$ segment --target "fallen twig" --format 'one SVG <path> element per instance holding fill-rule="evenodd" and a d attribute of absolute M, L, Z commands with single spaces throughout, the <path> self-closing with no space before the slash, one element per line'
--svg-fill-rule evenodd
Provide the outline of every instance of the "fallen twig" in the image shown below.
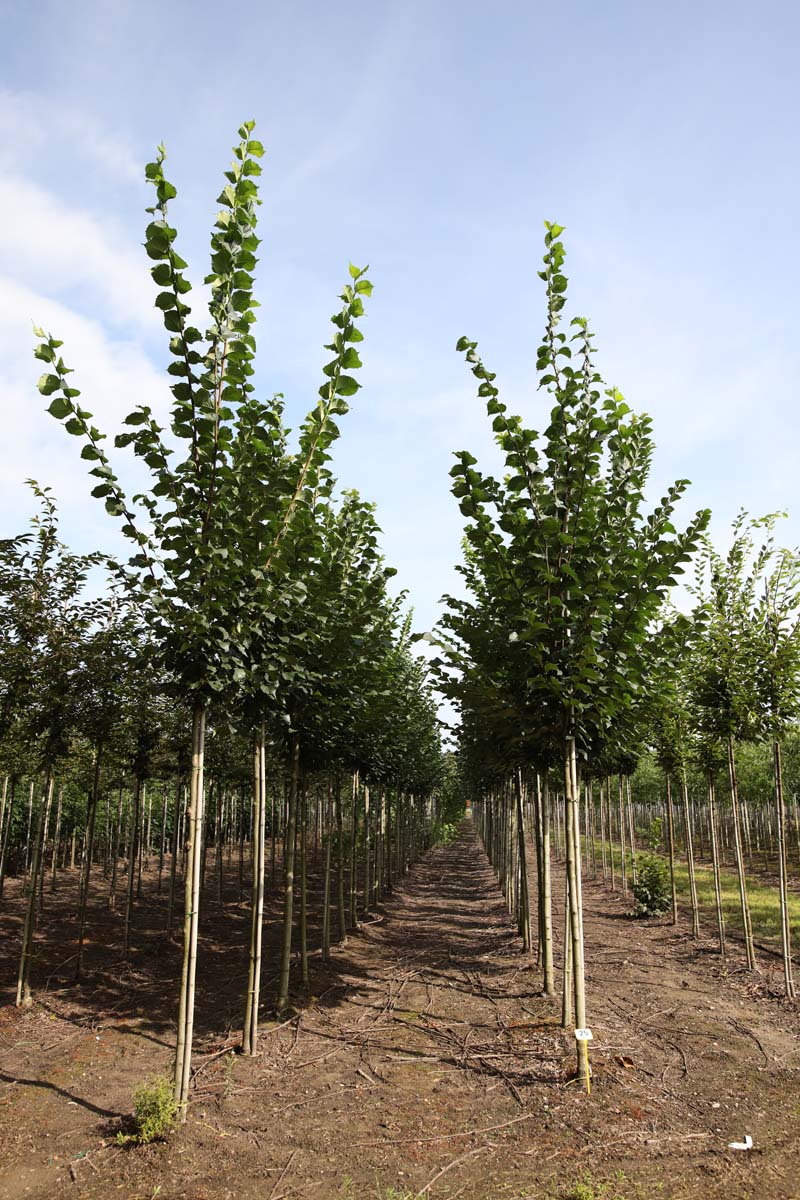
<path fill-rule="evenodd" d="M 435 1182 L 452 1169 L 471 1158 L 476 1156 L 490 1147 L 487 1146 L 480 1146 L 469 1151 L 453 1160 L 444 1167 L 439 1170 L 428 1182 L 425 1186 L 416 1193 L 414 1200 L 418 1200 L 426 1194 Z"/>
<path fill-rule="evenodd" d="M 537 1114 L 529 1113 L 514 1118 L 503 1123 L 491 1126 L 452 1132 L 435 1136 L 421 1137 L 409 1137 L 397 1139 L 376 1139 L 352 1144 L 357 1147 L 364 1147 L 378 1145 L 391 1145 L 421 1143 L 430 1143 L 448 1140 L 457 1137 L 472 1137 L 485 1133 L 497 1131 L 526 1120 L 534 1119 Z"/>
<path fill-rule="evenodd" d="M 295 1148 L 277 1180 L 276 1181 L 270 1193 L 268 1200 L 275 1200 L 275 1196 L 278 1189 L 291 1166 L 298 1151 Z"/>

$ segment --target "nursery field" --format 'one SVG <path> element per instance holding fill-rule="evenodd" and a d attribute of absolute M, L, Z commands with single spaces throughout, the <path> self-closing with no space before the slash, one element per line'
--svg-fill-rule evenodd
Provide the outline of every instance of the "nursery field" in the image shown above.
<path fill-rule="evenodd" d="M 87 945 L 85 981 L 73 986 L 55 945 L 61 935 L 63 958 L 70 956 L 76 879 L 67 872 L 46 904 L 41 933 L 49 948 L 32 1009 L 12 1007 L 22 903 L 13 892 L 3 913 L 0 1030 L 0 1195 L 5 1200 L 54 1196 L 220 1200 L 234 1197 L 317 1198 L 521 1200 L 528 1197 L 618 1198 L 752 1197 L 780 1200 L 799 1194 L 796 1171 L 800 1096 L 800 1018 L 779 996 L 780 959 L 766 960 L 756 976 L 741 971 L 734 952 L 723 975 L 710 936 L 696 942 L 666 920 L 632 921 L 622 895 L 587 877 L 583 883 L 587 984 L 591 989 L 591 1096 L 575 1080 L 572 1031 L 560 1028 L 560 999 L 545 998 L 469 821 L 452 843 L 427 852 L 393 894 L 324 965 L 313 956 L 310 995 L 290 1018 L 263 1024 L 259 1053 L 249 1060 L 238 1053 L 236 997 L 246 974 L 246 922 L 235 875 L 225 876 L 225 941 L 215 935 L 222 913 L 209 901 L 200 947 L 204 966 L 198 982 L 196 1052 L 187 1123 L 166 1141 L 142 1147 L 116 1144 L 129 1125 L 133 1091 L 145 1079 L 171 1070 L 178 948 L 159 934 L 165 901 L 148 872 L 136 935 L 142 947 L 126 963 L 120 952 L 121 917 L 108 914 Z M 555 901 L 558 965 L 564 909 Z M 750 1152 L 728 1149 L 748 1133 L 754 1140 Z M 310 889 L 320 886 L 312 864 Z"/>
<path fill-rule="evenodd" d="M 563 226 L 546 220 L 542 264 L 544 334 L 534 353 L 539 386 L 529 405 L 536 427 L 509 410 L 475 340 L 457 339 L 503 467 L 494 475 L 467 449 L 455 451 L 449 486 L 463 519 L 455 595 L 444 594 L 428 629 L 416 628 L 409 594 L 383 556 L 376 505 L 334 474 L 334 453 L 367 384 L 373 282 L 350 262 L 328 328 L 318 390 L 294 431 L 282 392 L 264 393 L 256 343 L 259 183 L 265 150 L 250 119 L 239 126 L 210 238 L 210 269 L 196 298 L 172 216 L 177 198 L 162 144 L 144 170 L 151 200 L 143 243 L 167 346 L 170 401 L 139 395 L 118 432 L 101 395 L 97 426 L 78 385 L 87 368 L 55 332 L 34 327 L 39 394 L 130 553 L 76 552 L 61 539 L 58 502 L 47 481 L 26 480 L 36 515 L 0 545 L 0 1200 L 236 1200 L 711 1200 L 799 1198 L 800 1020 L 795 982 L 800 820 L 800 552 L 778 542 L 781 513 L 737 514 L 720 550 L 708 507 L 683 516 L 684 477 L 652 502 L 653 422 L 601 379 L 589 319 L 568 315 Z"/>

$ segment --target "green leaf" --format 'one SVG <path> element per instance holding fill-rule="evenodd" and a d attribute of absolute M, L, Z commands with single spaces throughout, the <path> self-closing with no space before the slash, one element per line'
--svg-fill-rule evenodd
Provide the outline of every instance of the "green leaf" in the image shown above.
<path fill-rule="evenodd" d="M 361 386 L 352 376 L 343 375 L 339 377 L 336 386 L 337 395 L 348 396 L 354 395 L 359 390 Z"/>
<path fill-rule="evenodd" d="M 73 410 L 72 406 L 67 399 L 60 397 L 56 397 L 51 403 L 47 411 L 56 418 L 60 420 L 68 416 Z"/>
<path fill-rule="evenodd" d="M 50 374 L 42 374 L 38 381 L 38 388 L 41 394 L 45 396 L 50 395 L 61 387 L 61 381 L 58 375 Z"/>

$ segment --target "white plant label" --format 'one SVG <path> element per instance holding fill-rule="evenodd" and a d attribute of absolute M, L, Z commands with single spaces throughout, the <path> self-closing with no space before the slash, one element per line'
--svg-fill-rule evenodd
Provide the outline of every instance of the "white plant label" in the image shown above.
<path fill-rule="evenodd" d="M 590 1028 L 577 1028 L 575 1031 L 575 1040 L 587 1042 L 593 1040 L 593 1035 Z"/>

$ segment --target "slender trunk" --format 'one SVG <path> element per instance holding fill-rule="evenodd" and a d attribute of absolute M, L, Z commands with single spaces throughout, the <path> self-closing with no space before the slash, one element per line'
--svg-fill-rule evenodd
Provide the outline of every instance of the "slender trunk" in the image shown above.
<path fill-rule="evenodd" d="M 541 792 L 541 847 L 542 879 L 541 896 L 543 952 L 542 956 L 543 974 L 543 989 L 546 996 L 555 995 L 555 982 L 553 958 L 552 889 L 550 835 L 550 802 L 548 776 L 545 772 Z"/>
<path fill-rule="evenodd" d="M 220 909 L 223 905 L 223 885 L 224 871 L 223 848 L 223 831 L 225 799 L 221 784 L 217 786 L 216 798 L 215 821 L 215 862 L 217 878 L 217 901 Z"/>
<path fill-rule="evenodd" d="M 343 823 L 341 797 L 341 779 L 337 770 L 335 785 L 335 795 L 334 799 L 335 807 L 337 858 L 337 897 L 339 940 L 341 944 L 345 943 L 347 935 L 345 897 L 344 844 Z"/>
<path fill-rule="evenodd" d="M 518 877 L 519 881 L 519 914 L 518 927 L 523 940 L 523 948 L 528 953 L 532 953 L 532 940 L 525 835 L 525 829 L 521 780 L 521 773 L 518 768 L 514 774 L 517 827 L 517 849 L 519 865 Z"/>
<path fill-rule="evenodd" d="M 194 706 L 192 728 L 192 759 L 189 810 L 189 853 L 187 860 L 185 887 L 184 946 L 177 1036 L 175 1073 L 175 1101 L 179 1108 L 182 1123 L 186 1121 L 191 1064 L 195 995 L 195 984 L 199 919 L 201 856 L 204 820 L 204 758 L 206 707 L 199 702 Z"/>
<path fill-rule="evenodd" d="M 773 752 L 778 848 L 782 951 L 786 995 L 790 998 L 795 997 L 795 987 L 793 977 L 787 883 L 786 842 L 785 815 L 780 741 L 775 739 L 773 745 Z"/>
<path fill-rule="evenodd" d="M 252 852 L 253 856 L 249 966 L 248 983 L 243 1033 L 242 1053 L 249 1056 L 255 1055 L 257 1048 L 258 1019 L 260 996 L 265 870 L 266 782 L 265 729 L 263 721 L 257 729 L 254 745 L 253 832 Z"/>
<path fill-rule="evenodd" d="M 6 813 L 5 826 L 0 837 L 0 898 L 2 898 L 5 878 L 5 868 L 7 856 L 7 850 L 10 837 L 11 826 L 14 813 L 14 808 L 16 785 L 16 778 L 12 775 L 11 779 L 10 796 Z"/>
<path fill-rule="evenodd" d="M 303 988 L 308 992 L 310 984 L 309 979 L 307 923 L 307 852 L 308 830 L 308 794 L 305 781 L 301 791 L 300 812 L 300 938 L 301 978 Z"/>
<path fill-rule="evenodd" d="M 357 910 L 357 851 L 358 829 L 358 772 L 354 772 L 352 779 L 351 845 L 350 850 L 349 908 L 350 912 L 350 925 L 353 930 L 357 930 L 359 926 Z"/>
<path fill-rule="evenodd" d="M 29 790 L 28 817 L 25 850 L 25 872 L 26 876 L 29 874 L 31 866 L 31 838 L 33 811 L 33 803 L 35 780 L 31 777 Z"/>
<path fill-rule="evenodd" d="M 238 869 L 239 891 L 239 903 L 241 903 L 244 895 L 244 847 L 245 843 L 246 815 L 245 793 L 244 786 L 241 786 L 239 794 L 238 821 Z"/>
<path fill-rule="evenodd" d="M 671 897 L 672 925 L 678 925 L 678 912 L 675 873 L 674 813 L 671 786 L 671 778 L 669 772 L 665 772 L 667 807 L 668 851 L 670 875 Z"/>
<path fill-rule="evenodd" d="M 600 780 L 600 826 L 601 856 L 602 876 L 605 881 L 608 875 L 606 855 L 606 813 L 605 790 L 604 782 Z"/>
<path fill-rule="evenodd" d="M 570 885 L 568 872 L 564 873 L 564 932 L 563 955 L 562 1004 L 561 1026 L 568 1029 L 573 1023 L 574 1015 L 573 950 L 570 921 Z"/>
<path fill-rule="evenodd" d="M 298 797 L 300 743 L 298 734 L 293 734 L 291 746 L 291 770 L 288 800 L 286 829 L 284 835 L 284 903 L 283 932 L 277 1003 L 278 1014 L 284 1014 L 289 1006 L 289 994 L 292 936 L 294 887 L 295 843 Z"/>
<path fill-rule="evenodd" d="M 49 799 L 52 799 L 54 780 L 52 770 L 49 766 L 45 776 L 43 794 L 39 809 L 32 855 L 28 900 L 23 930 L 22 946 L 17 984 L 16 1007 L 31 1005 L 30 974 L 36 918 L 36 912 L 40 864 L 42 863 L 42 850 L 44 813 Z"/>
<path fill-rule="evenodd" d="M 623 787 L 623 779 L 621 773 L 618 776 L 618 818 L 621 856 L 621 883 L 623 895 L 627 895 L 628 887 L 627 874 L 626 844 Z"/>
<path fill-rule="evenodd" d="M 611 890 L 616 892 L 615 868 L 612 811 L 611 786 L 611 779 L 608 775 L 606 778 L 606 808 L 610 866 Z"/>
<path fill-rule="evenodd" d="M 630 777 L 626 775 L 625 780 L 629 835 L 632 869 L 632 880 L 633 884 L 637 884 L 637 867 L 635 829 L 634 815 L 631 794 L 631 788 Z"/>
<path fill-rule="evenodd" d="M 41 913 L 44 909 L 44 883 L 46 872 L 46 852 L 48 840 L 52 805 L 52 800 L 54 788 L 51 787 L 48 792 L 44 818 L 44 824 L 42 835 L 41 855 L 39 867 L 39 912 Z"/>
<path fill-rule="evenodd" d="M 139 825 L 137 829 L 138 849 L 136 871 L 136 896 L 137 900 L 142 900 L 142 877 L 146 822 L 147 792 L 146 782 L 142 781 L 141 788 Z"/>
<path fill-rule="evenodd" d="M 0 848 L 2 847 L 4 839 L 4 833 L 6 821 L 9 775 L 6 774 L 3 779 L 2 796 L 0 800 Z"/>
<path fill-rule="evenodd" d="M 710 846 L 711 850 L 715 892 L 715 899 L 718 929 L 719 949 L 724 963 L 727 959 L 724 914 L 722 905 L 719 855 L 718 851 L 715 794 L 713 775 L 709 772 L 708 779 L 709 828 Z"/>
<path fill-rule="evenodd" d="M 132 916 L 134 903 L 137 865 L 139 854 L 139 847 L 142 799 L 142 781 L 138 773 L 135 778 L 134 790 L 133 809 L 131 820 L 131 843 L 129 848 L 128 869 L 128 880 L 125 919 L 124 934 L 124 953 L 127 958 L 130 951 Z"/>
<path fill-rule="evenodd" d="M 568 878 L 569 920 L 570 941 L 572 945 L 572 959 L 575 1027 L 582 1028 L 586 1026 L 586 1014 L 580 878 L 580 829 L 579 825 L 577 768 L 575 740 L 573 734 L 566 737 L 564 761 L 566 786 L 565 792 L 566 873 Z M 586 1064 L 581 1044 L 577 1042 L 577 1076 L 583 1082 L 586 1078 Z"/>
<path fill-rule="evenodd" d="M 111 877 L 109 891 L 108 906 L 112 911 L 116 905 L 116 894 L 117 886 L 118 864 L 121 843 L 122 827 L 123 786 L 120 782 L 118 793 L 115 823 L 114 845 L 113 846 L 111 868 Z"/>
<path fill-rule="evenodd" d="M 158 880 L 157 893 L 160 896 L 162 892 L 162 879 L 165 860 L 166 838 L 166 831 L 168 808 L 168 795 L 166 783 L 162 781 L 162 807 L 160 828 Z"/>
<path fill-rule="evenodd" d="M 365 784 L 364 789 L 364 894 L 363 906 L 365 915 L 370 911 L 371 903 L 370 887 L 371 883 L 371 866 L 370 793 L 369 786 Z"/>
<path fill-rule="evenodd" d="M 684 816 L 686 836 L 686 851 L 692 913 L 692 938 L 699 938 L 700 934 L 699 909 L 696 884 L 695 868 L 693 850 L 692 829 L 686 770 L 681 768 Z"/>
<path fill-rule="evenodd" d="M 174 806 L 171 850 L 170 877 L 167 915 L 165 930 L 167 936 L 171 938 L 174 910 L 176 876 L 180 842 L 180 834 L 183 820 L 184 796 L 185 789 L 182 787 L 180 774 L 177 778 Z"/>
<path fill-rule="evenodd" d="M 270 789 L 270 840 L 271 844 L 270 851 L 270 889 L 272 893 L 275 887 L 276 865 L 276 836 L 277 834 L 276 823 L 275 787 Z"/>
<path fill-rule="evenodd" d="M 56 892 L 57 877 L 58 855 L 61 831 L 62 814 L 63 806 L 63 783 L 61 783 L 58 790 L 56 818 L 56 822 L 54 834 L 51 868 L 51 875 L 50 888 L 51 892 Z M 0 821 L 0 830 L 2 830 L 2 821 Z"/>
<path fill-rule="evenodd" d="M 734 846 L 739 884 L 739 889 L 748 969 L 755 969 L 755 959 L 749 903 L 747 893 L 745 873 L 742 851 L 739 806 L 738 785 L 736 773 L 733 738 L 729 737 L 727 746 L 729 776 L 732 806 Z"/>
<path fill-rule="evenodd" d="M 321 956 L 323 962 L 329 961 L 331 941 L 330 931 L 331 925 L 331 893 L 332 871 L 332 786 L 329 778 L 326 787 L 326 798 L 324 812 L 324 820 L 322 833 L 324 845 L 323 909 Z"/>
<path fill-rule="evenodd" d="M 86 920 L 92 861 L 93 857 L 95 827 L 100 785 L 102 747 L 98 745 L 95 751 L 95 759 L 93 783 L 87 810 L 86 835 L 86 852 L 82 867 L 79 894 L 79 921 L 78 944 L 75 972 L 75 982 L 79 981 L 81 977 Z"/>
<path fill-rule="evenodd" d="M 538 968 L 542 967 L 543 944 L 543 909 L 542 850 L 542 814 L 540 776 L 536 773 L 534 780 L 533 798 L 531 802 L 531 830 L 533 838 L 536 864 L 537 927 L 536 952 L 535 962 Z"/>

